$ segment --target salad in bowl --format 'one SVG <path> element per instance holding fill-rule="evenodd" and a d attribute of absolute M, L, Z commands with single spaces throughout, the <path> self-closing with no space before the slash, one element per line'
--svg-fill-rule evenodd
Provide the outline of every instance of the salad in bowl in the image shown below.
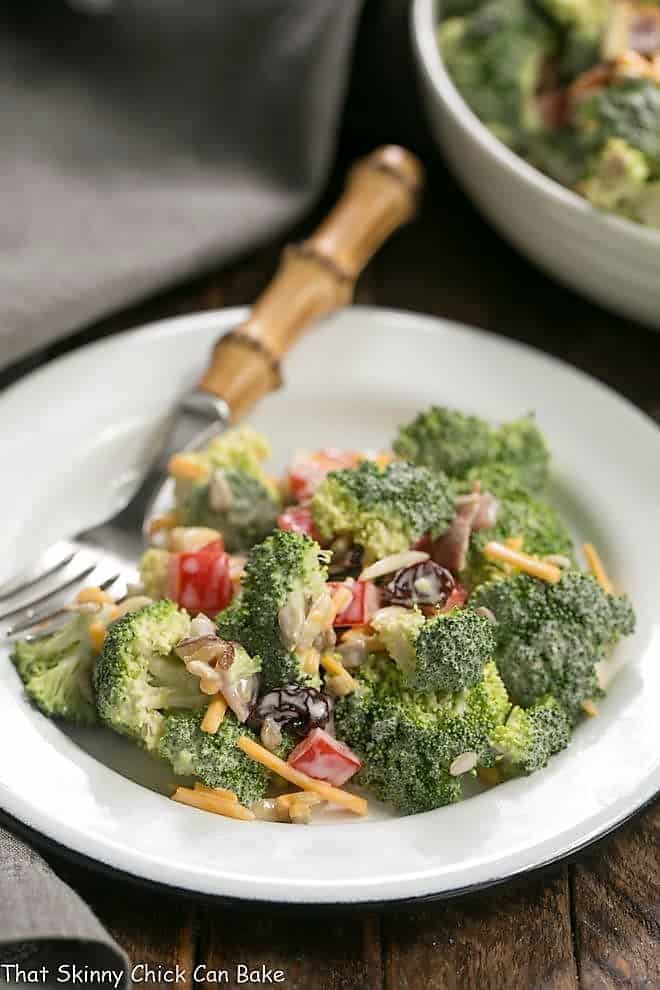
<path fill-rule="evenodd" d="M 460 412 L 433 406 L 399 429 L 388 450 L 378 452 L 329 448 L 296 454 L 283 478 L 267 474 L 268 442 L 248 427 L 230 430 L 199 451 L 177 454 L 168 465 L 176 486 L 174 508 L 150 521 L 152 543 L 140 561 L 140 584 L 118 603 L 99 587 L 82 589 L 56 631 L 16 643 L 12 658 L 29 698 L 47 717 L 109 727 L 170 766 L 180 782 L 171 797 L 192 807 L 239 820 L 308 824 L 321 804 L 342 808 L 348 816 L 368 814 L 370 797 L 386 802 L 403 816 L 428 811 L 460 800 L 474 779 L 486 788 L 540 770 L 568 744 L 580 719 L 595 716 L 605 685 L 604 662 L 616 642 L 633 631 L 635 620 L 630 600 L 615 591 L 595 548 L 585 543 L 586 570 L 579 565 L 571 536 L 546 494 L 550 453 L 532 416 L 495 426 Z"/>
<path fill-rule="evenodd" d="M 660 229 L 660 6 L 639 0 L 448 0 L 443 6 L 437 41 L 450 77 L 472 110 L 500 140 L 542 171 L 584 197 L 592 205 L 651 228 Z"/>

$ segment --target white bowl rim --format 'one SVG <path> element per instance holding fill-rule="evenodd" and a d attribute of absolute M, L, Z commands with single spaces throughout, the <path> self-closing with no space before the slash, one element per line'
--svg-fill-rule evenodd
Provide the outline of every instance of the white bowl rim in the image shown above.
<path fill-rule="evenodd" d="M 439 0 L 413 0 L 411 11 L 412 34 L 419 62 L 430 82 L 459 125 L 479 144 L 483 151 L 495 159 L 502 167 L 540 192 L 580 217 L 583 223 L 597 223 L 644 246 L 660 247 L 660 232 L 644 225 L 595 208 L 576 193 L 540 171 L 510 149 L 492 133 L 471 109 L 455 86 L 445 66 L 436 41 L 436 10 Z"/>

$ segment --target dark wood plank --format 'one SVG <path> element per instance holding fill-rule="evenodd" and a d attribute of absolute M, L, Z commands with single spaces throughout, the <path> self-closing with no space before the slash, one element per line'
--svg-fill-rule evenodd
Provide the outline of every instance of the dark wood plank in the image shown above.
<path fill-rule="evenodd" d="M 586 990 L 613 990 L 617 988 L 645 988 L 660 987 L 660 801 L 649 811 L 610 840 L 604 848 L 594 852 L 572 868 L 573 912 L 578 970 L 580 975 L 580 985 Z"/>
<path fill-rule="evenodd" d="M 383 923 L 383 947 L 386 990 L 495 990 L 571 990 L 577 986 L 577 973 L 573 957 L 567 869 L 563 868 L 550 876 L 501 889 L 399 915 L 388 916 Z"/>
<path fill-rule="evenodd" d="M 98 874 L 88 867 L 75 866 L 50 854 L 49 861 L 58 874 L 77 891 L 124 950 L 133 965 L 141 965 L 149 969 L 136 972 L 136 983 L 143 983 L 153 988 L 177 986 L 181 990 L 191 990 L 195 955 L 196 907 L 192 901 L 162 894 L 136 884 L 114 879 L 104 874 Z M 176 983 L 166 973 L 175 973 L 178 966 L 183 978 Z"/>
<path fill-rule="evenodd" d="M 353 988 L 381 990 L 382 976 L 378 917 L 373 915 L 321 916 L 313 912 L 291 915 L 270 911 L 244 913 L 213 910 L 203 916 L 198 961 L 210 970 L 228 970 L 228 986 L 239 986 L 237 966 L 241 964 L 257 971 L 263 966 L 273 972 L 280 970 L 284 973 L 286 990 L 349 990 Z"/>

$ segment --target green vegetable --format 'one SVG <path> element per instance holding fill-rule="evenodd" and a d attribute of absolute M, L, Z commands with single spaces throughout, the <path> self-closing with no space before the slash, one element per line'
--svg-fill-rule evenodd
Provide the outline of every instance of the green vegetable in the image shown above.
<path fill-rule="evenodd" d="M 227 431 L 215 438 L 202 451 L 186 452 L 186 457 L 202 466 L 207 474 L 203 481 L 177 480 L 175 492 L 177 512 L 183 525 L 192 526 L 205 526 L 221 531 L 227 549 L 231 552 L 248 549 L 263 538 L 274 528 L 281 501 L 277 487 L 264 471 L 262 464 L 270 455 L 270 447 L 265 439 L 248 426 Z"/>
<path fill-rule="evenodd" d="M 393 445 L 394 450 L 403 458 L 417 465 L 423 465 L 460 479 L 484 464 L 504 463 L 515 470 L 520 483 L 534 489 L 540 489 L 545 485 L 548 473 L 549 455 L 545 442 L 532 416 L 524 417 L 494 428 L 480 418 L 442 407 L 433 406 L 417 415 L 413 421 L 400 428 Z"/>
<path fill-rule="evenodd" d="M 498 449 L 495 461 L 507 465 L 515 471 L 523 486 L 534 491 L 541 491 L 547 483 L 550 456 L 546 443 L 532 415 L 502 424 L 495 432 Z"/>
<path fill-rule="evenodd" d="M 365 461 L 355 468 L 331 472 L 316 490 L 311 505 L 314 523 L 322 538 L 329 541 L 338 536 L 345 536 L 364 548 L 365 563 L 405 549 L 427 532 L 440 533 L 447 527 L 453 515 L 453 498 L 448 480 L 444 475 L 402 462 L 392 462 L 382 469 L 370 461 Z"/>
<path fill-rule="evenodd" d="M 183 662 L 174 653 L 174 647 L 189 634 L 190 617 L 169 600 L 162 600 L 126 615 L 110 626 L 95 671 L 95 682 L 98 712 L 102 720 L 117 732 L 132 737 L 150 752 L 157 749 L 164 724 L 164 713 L 179 709 L 198 710 L 205 706 L 207 699 L 200 691 L 198 679 L 188 672 Z"/>
<path fill-rule="evenodd" d="M 260 658 L 262 666 L 262 687 L 264 691 L 288 683 L 319 685 L 318 677 L 312 677 L 305 672 L 302 659 L 295 652 L 296 636 L 312 603 L 325 591 L 326 569 L 319 561 L 321 550 L 317 543 L 300 534 L 278 530 L 252 550 L 247 561 L 241 598 L 217 617 L 218 634 L 223 638 L 239 642 L 252 656 Z"/>
<path fill-rule="evenodd" d="M 165 598 L 167 594 L 169 565 L 171 553 L 167 550 L 150 546 L 143 554 L 138 565 L 141 584 L 145 595 L 156 600 Z"/>
<path fill-rule="evenodd" d="M 500 139 L 515 147 L 524 146 L 529 134 L 541 130 L 541 120 L 535 98 L 545 59 L 555 51 L 556 43 L 554 32 L 525 0 L 489 0 L 467 17 L 451 17 L 440 26 L 438 34 L 439 45 L 450 75 L 471 108 Z"/>
<path fill-rule="evenodd" d="M 507 776 L 526 775 L 546 766 L 551 756 L 566 748 L 571 738 L 571 725 L 564 711 L 552 697 L 526 710 L 515 706 L 509 715 L 505 724 L 496 727 L 492 735 L 493 746 L 499 756 L 505 758 L 496 764 Z"/>
<path fill-rule="evenodd" d="M 234 468 L 217 468 L 214 473 L 212 481 L 195 484 L 181 492 L 177 504 L 177 511 L 183 525 L 207 527 L 221 531 L 226 549 L 232 553 L 248 549 L 265 538 L 275 527 L 281 507 L 279 500 L 274 497 L 272 489 L 250 474 Z M 223 485 L 225 498 L 214 502 L 213 492 L 218 490 L 219 483 Z"/>
<path fill-rule="evenodd" d="M 257 479 L 267 487 L 275 488 L 263 469 L 263 462 L 271 456 L 271 450 L 268 441 L 250 427 L 245 426 L 225 431 L 214 438 L 203 449 L 193 452 L 185 451 L 185 456 L 211 471 L 216 468 L 236 469 Z"/>
<path fill-rule="evenodd" d="M 468 469 L 473 466 L 495 460 L 497 456 L 497 445 L 492 428 L 483 419 L 443 407 L 432 406 L 419 414 L 409 423 L 400 428 L 393 444 L 394 451 L 403 458 L 417 465 L 426 466 L 454 477 L 463 477 Z"/>
<path fill-rule="evenodd" d="M 453 761 L 462 754 L 474 754 L 475 765 L 492 766 L 496 757 L 489 740 L 497 725 L 503 724 L 510 707 L 506 693 L 493 662 L 485 666 L 482 678 L 475 687 L 455 695 L 413 694 L 407 690 L 403 673 L 384 657 L 373 657 L 358 674 L 359 690 L 338 701 L 335 713 L 337 735 L 359 755 L 364 765 L 355 781 L 371 788 L 381 800 L 390 802 L 405 815 L 431 810 L 459 799 L 461 795 L 461 779 L 448 773 Z"/>
<path fill-rule="evenodd" d="M 373 625 L 384 646 L 400 668 L 407 686 L 421 692 L 456 692 L 476 685 L 481 679 L 486 662 L 492 658 L 495 648 L 495 639 L 490 622 L 470 609 L 456 609 L 426 621 L 420 613 L 407 609 L 395 607 L 381 610 L 373 620 Z"/>
<path fill-rule="evenodd" d="M 12 659 L 24 685 L 27 695 L 46 716 L 85 725 L 96 723 L 96 708 L 92 683 L 95 654 L 89 639 L 89 624 L 103 617 L 103 612 L 91 614 L 75 613 L 60 629 L 50 635 L 30 640 L 19 641 L 15 644 Z"/>
<path fill-rule="evenodd" d="M 220 787 L 235 791 L 241 804 L 248 805 L 265 796 L 270 778 L 269 772 L 260 764 L 247 757 L 236 744 L 241 735 L 254 739 L 254 734 L 238 722 L 231 712 L 227 713 L 215 734 L 210 734 L 201 730 L 200 725 L 203 716 L 199 713 L 182 712 L 166 716 L 158 747 L 158 754 L 170 763 L 176 776 L 193 776 L 210 788 Z"/>
<path fill-rule="evenodd" d="M 535 704 L 551 694 L 574 722 L 578 718 L 582 702 L 600 695 L 596 666 L 620 637 L 633 633 L 635 622 L 634 612 L 627 597 L 606 594 L 591 575 L 571 569 L 554 585 L 521 574 L 507 580 L 494 581 L 478 588 L 471 597 L 472 605 L 489 607 L 496 617 L 497 661 L 500 673 L 514 702 L 525 707 Z"/>
<path fill-rule="evenodd" d="M 520 483 L 515 469 L 506 465 L 496 464 L 473 470 L 468 473 L 468 481 L 479 479 L 483 491 L 490 491 L 500 500 L 495 527 L 471 533 L 465 569 L 460 578 L 473 589 L 486 581 L 505 576 L 505 572 L 499 564 L 487 560 L 482 553 L 488 541 L 502 542 L 509 537 L 522 536 L 524 552 L 541 557 L 552 554 L 561 554 L 573 560 L 573 543 L 568 531 L 555 509 L 542 499 L 530 495 Z"/>
<path fill-rule="evenodd" d="M 572 77 L 587 69 L 599 61 L 599 51 L 601 40 L 609 19 L 612 5 L 611 0 L 538 0 L 540 9 L 546 13 L 557 25 L 561 32 L 563 39 L 560 66 L 562 77 Z"/>
<path fill-rule="evenodd" d="M 637 150 L 645 156 L 648 169 L 652 175 L 660 174 L 660 86 L 650 80 L 640 79 L 627 79 L 618 81 L 581 99 L 575 109 L 575 125 L 587 148 L 599 152 L 610 138 L 619 138 L 632 148 Z"/>
<path fill-rule="evenodd" d="M 643 153 L 618 138 L 609 138 L 599 154 L 590 162 L 588 174 L 579 186 L 580 193 L 597 208 L 616 212 L 630 217 L 634 217 L 636 204 L 643 192 L 649 176 L 649 169 L 647 160 Z"/>

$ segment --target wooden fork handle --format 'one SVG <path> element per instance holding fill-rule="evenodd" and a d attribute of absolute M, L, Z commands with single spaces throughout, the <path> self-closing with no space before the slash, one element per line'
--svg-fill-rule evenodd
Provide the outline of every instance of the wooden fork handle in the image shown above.
<path fill-rule="evenodd" d="M 280 385 L 280 361 L 304 330 L 313 322 L 351 301 L 357 277 L 370 259 L 392 232 L 412 217 L 423 182 L 423 168 L 414 155 L 402 148 L 393 145 L 382 147 L 356 163 L 350 171 L 343 194 L 331 212 L 308 240 L 286 248 L 274 278 L 253 306 L 248 318 L 241 326 L 221 338 L 216 345 L 208 368 L 197 388 L 213 395 L 227 403 L 233 421 L 241 417 L 263 396 Z"/>

